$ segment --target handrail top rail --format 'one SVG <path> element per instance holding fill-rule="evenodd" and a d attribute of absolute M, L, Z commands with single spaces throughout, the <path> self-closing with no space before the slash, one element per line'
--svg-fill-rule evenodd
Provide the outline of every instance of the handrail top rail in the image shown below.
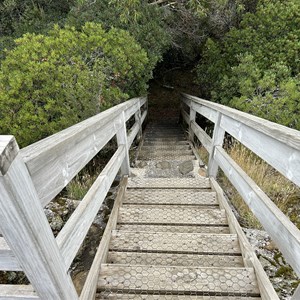
<path fill-rule="evenodd" d="M 83 131 L 90 129 L 91 131 L 95 131 L 97 128 L 93 127 L 97 124 L 103 126 L 109 123 L 123 112 L 129 109 L 138 103 L 142 100 L 146 101 L 146 96 L 133 98 L 125 102 L 112 107 L 89 118 L 73 125 L 65 129 L 45 138 L 25 147 L 20 150 L 25 163 L 35 158 L 41 154 L 47 149 L 52 148 L 59 147 L 60 143 L 64 142 L 64 145 L 66 140 L 71 139 L 75 136 L 79 134 Z"/>
<path fill-rule="evenodd" d="M 182 93 L 182 96 L 189 100 L 210 108 L 237 121 L 239 121 L 248 126 L 267 135 L 288 145 L 295 149 L 300 150 L 300 131 L 266 120 L 262 118 L 255 116 L 249 114 L 223 105 L 206 100 L 184 93 Z"/>

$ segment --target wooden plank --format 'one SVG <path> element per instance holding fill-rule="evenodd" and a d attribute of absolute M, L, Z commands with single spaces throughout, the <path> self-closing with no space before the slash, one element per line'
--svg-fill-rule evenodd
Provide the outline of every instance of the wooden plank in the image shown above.
<path fill-rule="evenodd" d="M 186 94 L 183 94 L 183 97 L 188 99 L 200 105 L 205 106 L 210 109 L 221 113 L 227 116 L 261 132 L 296 149 L 300 150 L 300 132 L 298 131 L 270 121 L 248 114 L 235 109 L 224 106 L 219 104 Z"/>
<path fill-rule="evenodd" d="M 129 116 L 128 112 L 133 106 L 132 113 L 135 113 L 135 109 L 138 109 L 140 98 L 136 98 L 109 109 L 97 115 L 27 147 L 21 150 L 21 152 L 43 206 L 53 199 L 70 181 L 102 148 L 116 133 L 122 127 L 122 120 L 120 120 L 120 114 L 124 111 Z"/>
<path fill-rule="evenodd" d="M 22 269 L 18 261 L 10 248 L 3 237 L 0 237 L 0 270 L 5 271 L 21 271 Z"/>
<path fill-rule="evenodd" d="M 195 225 L 227 225 L 227 220 L 224 211 L 217 209 L 204 209 L 201 207 L 191 206 L 193 207 L 175 206 L 157 206 L 156 208 L 152 206 L 151 207 L 147 206 L 139 205 L 126 205 L 128 206 L 120 208 L 119 223 L 128 224 L 140 223 L 147 224 L 165 224 L 190 225 L 194 224 Z"/>
<path fill-rule="evenodd" d="M 0 225 L 3 236 L 17 258 L 21 266 L 40 297 L 43 299 L 78 299 L 75 289 L 70 277 L 66 272 L 64 264 L 50 227 L 32 181 L 25 164 L 20 154 L 18 154 L 7 169 L 5 174 L 0 175 Z M 17 149 L 17 145 L 14 145 L 13 149 Z M 0 153 L 7 153 L 7 151 L 0 151 Z M 6 143 L 10 147 L 11 143 Z"/>
<path fill-rule="evenodd" d="M 34 290 L 32 286 L 28 285 L 0 285 L 0 299 L 3 300 L 17 299 L 22 300 L 35 300 L 40 299 Z"/>
<path fill-rule="evenodd" d="M 128 187 L 131 188 L 156 188 L 164 189 L 162 188 L 184 189 L 196 189 L 194 188 L 205 189 L 210 188 L 210 184 L 209 179 L 205 178 L 197 177 L 199 178 L 142 178 L 137 177 L 133 178 L 130 178 Z"/>
<path fill-rule="evenodd" d="M 149 110 L 145 110 L 142 115 L 141 118 L 141 120 L 142 124 L 143 124 L 147 115 L 148 111 Z"/>
<path fill-rule="evenodd" d="M 172 205 L 176 205 L 180 204 L 185 205 L 213 206 L 219 205 L 216 197 L 216 193 L 212 192 L 200 191 L 196 189 L 194 190 L 186 190 L 166 189 L 168 190 L 160 189 L 156 190 L 152 189 L 137 189 L 139 190 L 130 189 L 126 193 L 123 204 L 154 204 L 163 205 L 167 204 Z"/>
<path fill-rule="evenodd" d="M 119 170 L 125 155 L 125 151 L 124 146 L 120 146 L 101 173 L 88 192 L 80 203 L 56 238 L 57 244 L 60 250 L 61 255 L 65 262 L 65 270 L 68 270 L 82 243 L 105 198 L 107 193 Z"/>
<path fill-rule="evenodd" d="M 94 258 L 93 262 L 87 277 L 82 291 L 80 295 L 80 300 L 87 300 L 94 299 L 95 297 L 97 286 L 98 278 L 100 270 L 101 264 L 106 261 L 111 235 L 112 230 L 116 227 L 118 211 L 125 193 L 126 188 L 128 180 L 126 176 L 122 178 L 114 204 L 113 208 L 111 212 L 110 217 L 106 226 L 96 254 Z"/>
<path fill-rule="evenodd" d="M 180 225 L 172 224 L 174 225 L 158 224 L 139 224 L 136 223 L 132 224 L 118 224 L 116 228 L 118 230 L 131 231 L 135 231 L 158 232 L 167 232 L 190 233 L 223 233 L 225 234 L 230 233 L 229 228 L 227 225 L 221 226 L 204 226 L 190 225 L 186 224 L 184 225 Z"/>
<path fill-rule="evenodd" d="M 107 292 L 103 292 L 96 295 L 96 299 L 116 300 L 116 299 L 139 300 L 175 300 L 173 299 L 182 300 L 261 300 L 261 298 L 259 297 L 246 297 L 224 296 L 206 296 L 186 295 L 166 295 L 162 294 L 158 295 L 153 294 L 138 294 L 134 293 L 130 294 L 126 293 L 122 294 L 119 292 L 120 293 Z"/>
<path fill-rule="evenodd" d="M 218 255 L 203 255 L 193 254 L 161 253 L 132 252 L 126 252 L 110 251 L 108 254 L 107 263 L 111 264 L 150 265 L 170 266 L 205 267 L 244 267 L 242 256 Z"/>
<path fill-rule="evenodd" d="M 272 239 L 283 254 L 283 255 L 286 260 L 292 267 L 299 277 L 300 275 L 300 232 L 297 228 L 267 196 L 255 183 L 235 162 L 221 147 L 216 147 L 215 158 L 225 174 L 241 195 L 254 214 L 259 220 L 265 229 L 270 235 Z"/>
<path fill-rule="evenodd" d="M 173 294 L 177 295 L 189 293 L 189 295 L 207 295 L 240 296 L 245 295 L 259 296 L 259 291 L 257 286 L 253 269 L 249 268 L 209 268 L 179 267 L 139 266 L 117 265 L 103 265 L 98 284 L 98 291 L 122 292 L 122 291 L 139 293 L 148 291 L 152 294 Z M 131 280 L 126 280 L 126 278 L 131 278 Z"/>
<path fill-rule="evenodd" d="M 224 140 L 225 133 L 224 129 L 221 128 L 220 125 L 222 119 L 222 115 L 218 111 L 217 115 L 218 117 L 215 123 L 212 141 L 212 145 L 211 152 L 209 152 L 209 157 L 208 168 L 207 172 L 209 176 L 211 176 L 215 178 L 217 177 L 218 169 L 218 164 L 214 157 L 215 148 L 218 146 L 222 147 Z"/>
<path fill-rule="evenodd" d="M 298 288 L 297 286 L 296 290 L 293 295 L 291 299 L 292 300 L 296 300 L 300 299 L 300 285 L 298 285 Z"/>
<path fill-rule="evenodd" d="M 128 147 L 130 148 L 139 131 L 139 125 L 140 124 L 136 123 L 131 127 L 130 132 L 128 136 Z"/>
<path fill-rule="evenodd" d="M 184 110 L 181 111 L 184 121 L 189 125 L 189 114 Z"/>
<path fill-rule="evenodd" d="M 243 258 L 246 267 L 253 267 L 255 271 L 257 279 L 258 284 L 262 298 L 266 300 L 279 300 L 278 296 L 275 290 L 257 257 L 255 253 L 243 231 L 225 197 L 223 191 L 215 179 L 211 177 L 211 182 L 212 188 L 217 194 L 220 205 L 226 212 L 231 232 L 237 234 Z"/>
<path fill-rule="evenodd" d="M 118 130 L 116 134 L 117 142 L 118 147 L 123 146 L 124 148 L 124 154 L 125 156 L 121 165 L 121 175 L 130 175 L 130 166 L 129 149 L 127 137 L 126 123 L 125 118 L 125 114 L 123 111 L 120 115 L 120 119 L 122 124 L 121 128 Z"/>
<path fill-rule="evenodd" d="M 300 186 L 300 147 L 296 149 L 283 141 L 277 139 L 277 137 L 272 137 L 265 133 L 257 130 L 256 128 L 252 128 L 227 116 L 223 116 L 220 126 L 240 142 L 259 156 L 280 172 L 287 178 L 299 186 Z"/>
<path fill-rule="evenodd" d="M 211 152 L 212 148 L 212 140 L 210 136 L 195 122 L 192 122 L 191 124 L 191 128 L 194 133 L 197 137 L 201 143 L 209 153 Z"/>
<path fill-rule="evenodd" d="M 240 249 L 236 235 L 232 234 L 213 234 L 191 233 L 161 232 L 151 232 L 113 231 L 110 246 L 109 245 L 110 250 L 118 251 L 137 252 L 154 252 L 192 254 L 220 254 L 218 255 L 229 254 L 236 255 L 240 254 Z"/>

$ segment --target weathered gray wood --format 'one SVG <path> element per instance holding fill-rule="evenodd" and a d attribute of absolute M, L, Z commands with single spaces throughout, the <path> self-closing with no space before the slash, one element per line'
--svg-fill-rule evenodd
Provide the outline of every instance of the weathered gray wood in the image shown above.
<path fill-rule="evenodd" d="M 291 299 L 292 300 L 299 300 L 300 298 L 300 286 L 299 284 Z"/>
<path fill-rule="evenodd" d="M 231 182 L 235 187 L 258 219 L 274 241 L 283 254 L 286 260 L 292 267 L 299 277 L 300 275 L 300 232 L 297 228 L 281 211 L 253 181 L 221 147 L 217 147 L 214 155 L 219 165 Z"/>
<path fill-rule="evenodd" d="M 9 300 L 13 299 L 26 300 L 35 300 L 40 299 L 37 294 L 34 290 L 32 286 L 28 285 L 0 285 L 0 300 Z"/>
<path fill-rule="evenodd" d="M 188 126 L 189 124 L 189 115 L 186 111 L 182 109 L 181 112 L 184 120 L 187 124 Z"/>
<path fill-rule="evenodd" d="M 17 155 L 19 151 L 19 148 L 16 142 L 14 137 L 10 135 L 0 135 L 0 175 L 5 175 L 8 169 L 13 161 Z"/>
<path fill-rule="evenodd" d="M 110 217 L 104 232 L 99 246 L 92 265 L 90 269 L 89 273 L 87 277 L 82 291 L 80 296 L 80 300 L 87 300 L 94 299 L 95 297 L 97 286 L 98 278 L 100 270 L 101 264 L 105 262 L 108 252 L 111 235 L 112 230 L 114 230 L 116 226 L 117 222 L 118 211 L 125 193 L 126 188 L 127 184 L 127 177 L 125 176 L 121 181 L 120 185 L 115 201 L 114 206 L 111 212 Z"/>
<path fill-rule="evenodd" d="M 224 115 L 228 116 L 235 120 L 240 122 L 263 133 L 296 149 L 300 150 L 300 132 L 296 130 L 292 129 L 276 123 L 271 122 L 266 120 L 231 108 L 209 101 L 201 99 L 200 98 L 185 94 L 183 94 L 183 97 L 208 108 L 214 111 L 222 113 Z M 195 106 L 196 111 L 198 111 Z"/>
<path fill-rule="evenodd" d="M 141 112 L 140 107 L 139 109 L 135 114 L 135 121 L 138 125 L 139 129 L 137 138 L 139 139 L 137 140 L 140 140 L 142 136 L 142 125 L 141 116 Z"/>
<path fill-rule="evenodd" d="M 123 162 L 121 166 L 121 174 L 124 175 L 130 175 L 130 164 L 129 151 L 129 147 L 127 138 L 127 134 L 125 118 L 125 114 L 123 111 L 120 116 L 121 121 L 122 125 L 120 129 L 119 129 L 116 134 L 118 147 L 119 146 L 124 146 L 125 154 L 125 156 Z"/>
<path fill-rule="evenodd" d="M 232 118 L 227 116 L 223 116 L 220 126 L 235 138 L 280 172 L 287 178 L 294 182 L 295 184 L 300 185 L 300 147 L 296 149 L 283 141 L 278 140 L 276 136 L 272 137 L 265 133 L 257 130 L 257 128 L 252 128 L 247 125 L 243 124 L 239 121 L 237 121 Z"/>
<path fill-rule="evenodd" d="M 216 122 L 215 123 L 212 141 L 212 148 L 209 154 L 208 171 L 207 170 L 208 175 L 213 177 L 216 178 L 218 170 L 218 164 L 214 157 L 214 154 L 215 148 L 219 146 L 222 147 L 224 139 L 225 133 L 225 131 L 220 127 L 221 119 L 222 121 L 222 116 L 219 112 L 218 115 L 218 117 Z"/>
<path fill-rule="evenodd" d="M 53 199 L 70 181 L 102 148 L 117 132 L 122 126 L 122 121 L 119 116 L 124 110 L 125 114 L 125 120 L 131 116 L 140 107 L 140 103 L 145 103 L 146 98 L 136 98 L 121 104 L 60 132 L 27 147 L 21 150 L 21 152 L 43 206 Z"/>
<path fill-rule="evenodd" d="M 63 261 L 56 243 L 52 232 L 29 174 L 25 164 L 20 154 L 18 154 L 11 163 L 10 166 L 6 166 L 6 172 L 0 175 L 0 225 L 1 231 L 5 239 L 17 258 L 21 266 L 40 297 L 43 299 L 78 299 L 78 297 L 70 277 L 66 272 Z M 10 157 L 9 150 L 3 145 L 0 150 L 0 157 L 6 156 Z M 13 139 L 6 144 L 11 149 L 18 149 L 15 140 Z M 13 147 L 10 146 L 13 142 Z"/>
<path fill-rule="evenodd" d="M 228 222 L 230 227 L 231 233 L 237 234 L 243 258 L 246 267 L 253 267 L 255 271 L 257 280 L 261 295 L 263 300 L 279 300 L 279 299 L 269 279 L 257 257 L 253 249 L 243 231 L 225 197 L 223 191 L 219 185 L 213 177 L 210 178 L 212 188 L 217 194 L 218 199 L 221 207 L 226 211 Z"/>
<path fill-rule="evenodd" d="M 136 123 L 131 127 L 131 131 L 129 135 L 128 136 L 128 147 L 130 148 L 135 138 L 139 132 L 140 130 L 139 125 L 140 124 Z"/>
<path fill-rule="evenodd" d="M 195 122 L 196 116 L 196 112 L 193 107 L 193 104 L 191 104 L 190 108 L 189 121 L 188 126 L 189 124 L 189 137 L 190 141 L 192 141 L 193 143 L 194 137 L 194 133 L 192 129 L 192 122 Z"/>
<path fill-rule="evenodd" d="M 7 271 L 20 271 L 22 270 L 18 261 L 12 251 L 7 244 L 4 238 L 2 237 L 0 237 L 0 270 Z"/>
<path fill-rule="evenodd" d="M 192 122 L 191 125 L 192 130 L 197 137 L 201 143 L 209 153 L 211 153 L 212 147 L 212 140 L 210 136 L 195 122 Z"/>
<path fill-rule="evenodd" d="M 195 110 L 206 117 L 215 122 L 214 118 L 209 118 L 209 115 L 203 111 L 203 107 L 215 113 L 221 113 L 223 117 L 220 126 L 225 130 L 252 150 L 289 179 L 298 185 L 300 185 L 300 153 L 300 132 L 296 130 L 274 123 L 222 105 L 185 94 L 183 96 L 185 100 L 193 102 Z"/>
<path fill-rule="evenodd" d="M 118 149 L 92 186 L 75 211 L 71 216 L 68 221 L 58 235 L 56 240 L 62 256 L 64 259 L 66 271 L 68 270 L 82 243 L 95 217 L 101 206 L 112 183 L 116 176 L 125 157 L 125 148 L 122 144 Z"/>
<path fill-rule="evenodd" d="M 142 115 L 141 120 L 142 124 L 143 124 L 147 115 L 148 111 L 149 110 L 145 110 Z"/>

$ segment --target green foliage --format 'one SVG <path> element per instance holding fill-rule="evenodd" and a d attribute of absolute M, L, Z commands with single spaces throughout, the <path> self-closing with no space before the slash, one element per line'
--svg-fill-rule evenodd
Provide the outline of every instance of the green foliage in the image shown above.
<path fill-rule="evenodd" d="M 101 23 L 106 29 L 119 28 L 128 31 L 147 53 L 149 61 L 145 67 L 150 73 L 156 65 L 162 58 L 163 53 L 166 51 L 169 45 L 169 38 L 163 18 L 163 13 L 156 5 L 148 5 L 146 1 L 138 0 L 128 0 L 124 1 L 116 0 L 89 0 L 87 1 L 79 1 L 76 6 L 73 7 L 68 17 L 67 24 L 74 26 L 79 29 L 86 21 Z"/>
<path fill-rule="evenodd" d="M 143 66 L 148 62 L 147 55 L 129 34 L 123 30 L 113 29 L 105 31 L 100 24 L 88 23 L 79 31 L 71 27 L 61 28 L 57 25 L 47 36 L 28 33 L 16 41 L 17 46 L 12 50 L 8 52 L 2 63 L 0 73 L 0 128 L 1 134 L 11 134 L 15 135 L 19 143 L 24 146 L 80 121 L 94 114 L 127 98 L 128 86 L 132 87 L 130 94 L 134 91 L 138 93 L 145 92 L 146 82 L 150 75 L 146 73 Z"/>
<path fill-rule="evenodd" d="M 288 126 L 300 129 L 299 116 L 299 98 L 300 94 L 299 77 L 300 62 L 299 58 L 300 48 L 300 1 L 290 0 L 283 2 L 276 0 L 261 0 L 255 13 L 246 13 L 238 28 L 231 29 L 222 41 L 208 40 L 203 51 L 203 58 L 197 69 L 199 82 L 205 90 L 205 94 L 210 96 L 214 100 L 254 114 L 282 124 Z"/>

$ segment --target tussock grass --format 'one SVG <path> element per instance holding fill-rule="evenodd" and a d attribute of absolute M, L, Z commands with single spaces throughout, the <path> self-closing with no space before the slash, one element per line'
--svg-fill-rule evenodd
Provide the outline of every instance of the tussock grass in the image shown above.
<path fill-rule="evenodd" d="M 229 154 L 239 165 L 270 198 L 290 219 L 299 229 L 300 227 L 300 189 L 269 165 L 258 157 L 251 151 L 236 141 L 228 150 Z M 241 221 L 244 226 L 252 228 L 262 228 L 259 222 L 251 212 L 241 197 L 224 174 L 220 171 L 218 178 L 218 180 L 241 217 Z"/>

